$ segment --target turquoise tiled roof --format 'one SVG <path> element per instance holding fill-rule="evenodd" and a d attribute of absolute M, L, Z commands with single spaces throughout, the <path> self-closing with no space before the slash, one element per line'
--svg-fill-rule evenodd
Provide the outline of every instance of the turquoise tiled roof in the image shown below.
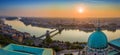
<path fill-rule="evenodd" d="M 88 47 L 96 49 L 102 49 L 107 47 L 108 45 L 107 38 L 105 34 L 99 29 L 96 30 L 96 31 L 89 36 L 88 43 Z"/>
<path fill-rule="evenodd" d="M 120 47 L 120 38 L 113 40 L 109 42 L 109 43 L 118 47 Z"/>
<path fill-rule="evenodd" d="M 11 44 L 9 45 L 2 49 L 4 49 L 10 51 L 19 52 L 24 53 L 28 53 L 30 55 L 30 54 L 33 55 L 31 54 L 35 55 L 34 54 L 38 55 L 42 55 L 42 54 L 44 50 L 44 49 L 37 48 L 33 47 L 26 46 L 13 44 Z"/>
<path fill-rule="evenodd" d="M 23 53 L 12 51 L 0 49 L 0 55 L 31 55 L 27 53 Z"/>
<path fill-rule="evenodd" d="M 0 55 L 53 55 L 53 50 L 48 48 L 40 48 L 27 46 L 15 44 L 9 44 L 9 45 L 1 49 L 0 50 Z"/>

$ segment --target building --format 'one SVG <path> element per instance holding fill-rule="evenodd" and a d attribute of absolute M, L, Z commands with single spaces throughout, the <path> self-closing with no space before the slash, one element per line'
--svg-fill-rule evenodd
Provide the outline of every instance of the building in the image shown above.
<path fill-rule="evenodd" d="M 120 38 L 113 40 L 109 42 L 109 45 L 115 48 L 116 49 L 120 50 Z"/>
<path fill-rule="evenodd" d="M 120 38 L 113 40 L 109 42 L 110 47 L 111 46 L 113 50 L 110 52 L 109 51 L 109 55 L 120 55 Z"/>
<path fill-rule="evenodd" d="M 96 31 L 89 36 L 87 45 L 86 50 L 86 55 L 108 55 L 107 48 L 108 50 L 108 43 L 106 35 L 102 32 L 100 28 L 97 28 Z"/>
<path fill-rule="evenodd" d="M 82 51 L 85 52 L 81 54 L 88 55 L 120 55 L 120 38 L 113 40 L 109 42 L 108 43 L 107 37 L 102 31 L 99 27 L 98 27 L 95 32 L 94 32 L 89 36 L 87 45 L 85 49 Z"/>
<path fill-rule="evenodd" d="M 9 45 L 1 49 L 0 50 L 0 55 L 54 55 L 54 51 L 52 49 L 48 48 L 40 48 L 27 46 L 15 44 L 9 44 Z"/>

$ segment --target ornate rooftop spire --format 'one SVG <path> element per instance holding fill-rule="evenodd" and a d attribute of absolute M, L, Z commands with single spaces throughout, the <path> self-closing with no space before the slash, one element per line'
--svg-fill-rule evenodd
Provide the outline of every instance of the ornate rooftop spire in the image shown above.
<path fill-rule="evenodd" d="M 98 27 L 100 27 L 100 19 L 98 17 Z"/>
<path fill-rule="evenodd" d="M 98 18 L 97 23 L 97 27 L 96 31 L 101 31 L 100 23 L 100 19 L 98 17 L 97 20 Z"/>

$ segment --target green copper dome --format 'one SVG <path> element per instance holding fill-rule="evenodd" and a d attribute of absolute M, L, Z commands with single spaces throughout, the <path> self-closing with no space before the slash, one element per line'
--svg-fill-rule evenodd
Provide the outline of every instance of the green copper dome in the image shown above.
<path fill-rule="evenodd" d="M 95 49 L 103 49 L 107 47 L 108 45 L 107 38 L 105 34 L 99 29 L 101 28 L 98 28 L 95 32 L 90 35 L 88 41 L 88 47 Z"/>

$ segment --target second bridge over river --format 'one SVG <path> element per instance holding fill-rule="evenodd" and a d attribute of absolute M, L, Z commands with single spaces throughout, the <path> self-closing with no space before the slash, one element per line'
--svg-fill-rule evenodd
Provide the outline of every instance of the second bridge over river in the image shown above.
<path fill-rule="evenodd" d="M 44 34 L 37 38 L 39 38 L 40 39 L 46 37 L 53 37 L 58 34 L 62 32 L 63 28 L 58 28 L 60 29 L 56 29 L 51 31 L 47 30 L 45 34 Z M 51 33 L 52 35 L 50 35 Z M 53 33 L 54 33 L 55 34 L 53 34 Z"/>

